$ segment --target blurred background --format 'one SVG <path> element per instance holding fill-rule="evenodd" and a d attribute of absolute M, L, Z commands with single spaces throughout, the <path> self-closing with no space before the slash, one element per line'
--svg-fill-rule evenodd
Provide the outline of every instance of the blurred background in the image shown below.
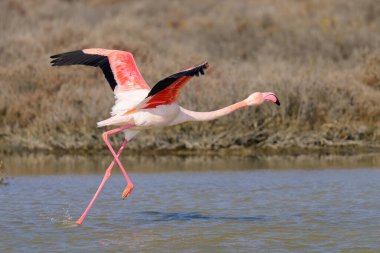
<path fill-rule="evenodd" d="M 380 2 L 376 0 L 242 0 L 238 1 L 208 0 L 179 1 L 175 0 L 150 1 L 146 0 L 0 0 L 0 252 L 157 252 L 237 252 L 380 252 L 380 71 Z M 135 186 L 133 193 L 126 201 L 121 201 L 120 194 L 127 185 L 117 166 L 82 226 L 78 227 L 75 223 L 96 190 L 104 172 L 112 158 L 101 137 L 103 130 L 96 127 L 96 122 L 107 118 L 114 102 L 113 93 L 100 70 L 84 66 L 50 67 L 50 56 L 64 52 L 95 47 L 131 51 L 146 82 L 152 86 L 162 78 L 207 60 L 210 66 L 205 76 L 195 78 L 182 90 L 179 103 L 186 108 L 199 111 L 214 110 L 244 99 L 254 91 L 274 91 L 282 102 L 280 107 L 267 103 L 259 107 L 246 108 L 215 121 L 186 123 L 177 126 L 143 132 L 127 146 L 121 159 Z M 122 141 L 120 137 L 113 139 L 114 147 Z"/>
<path fill-rule="evenodd" d="M 303 1 L 295 0 L 218 1 L 214 0 L 190 1 L 148 1 L 88 0 L 80 1 L 60 0 L 42 1 L 5 0 L 0 2 L 0 148 L 2 152 L 44 151 L 51 152 L 95 153 L 106 149 L 100 138 L 101 129 L 96 129 L 96 122 L 108 117 L 114 101 L 113 95 L 100 70 L 79 66 L 56 68 L 49 66 L 50 55 L 73 50 L 96 47 L 125 50 L 133 53 L 142 74 L 150 86 L 170 74 L 207 60 L 211 67 L 205 77 L 193 79 L 181 93 L 180 104 L 191 110 L 212 110 L 238 101 L 255 91 L 274 91 L 281 100 L 281 108 L 268 104 L 255 108 L 247 108 L 222 119 L 206 123 L 190 123 L 162 130 L 157 130 L 142 134 L 127 147 L 137 153 L 151 151 L 194 153 L 207 152 L 214 153 L 253 154 L 258 152 L 279 154 L 320 152 L 325 153 L 367 152 L 380 149 L 380 3 L 375 0 L 352 1 L 342 0 Z"/>

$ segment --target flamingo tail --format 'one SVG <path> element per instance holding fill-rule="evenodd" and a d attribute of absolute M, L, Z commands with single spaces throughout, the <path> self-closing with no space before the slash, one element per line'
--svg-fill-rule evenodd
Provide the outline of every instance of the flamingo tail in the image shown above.
<path fill-rule="evenodd" d="M 131 117 L 127 116 L 121 116 L 117 115 L 115 116 L 114 116 L 105 120 L 98 122 L 97 123 L 97 127 L 102 127 L 112 125 L 124 125 L 130 123 Z"/>

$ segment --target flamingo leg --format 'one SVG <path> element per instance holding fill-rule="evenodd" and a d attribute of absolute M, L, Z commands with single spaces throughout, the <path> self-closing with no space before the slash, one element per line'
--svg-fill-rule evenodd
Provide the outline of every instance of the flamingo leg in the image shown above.
<path fill-rule="evenodd" d="M 128 142 L 127 138 L 126 140 L 125 138 L 116 156 L 107 169 L 103 178 L 96 192 L 91 201 L 81 216 L 76 222 L 78 225 L 82 224 L 86 216 L 90 210 L 96 199 L 100 193 L 105 183 L 111 175 L 112 169 L 115 163 L 115 160 L 117 163 L 118 158 L 126 145 Z M 132 184 L 132 189 L 129 191 L 132 191 L 133 187 L 133 185 L 130 180 L 128 175 L 122 166 L 120 167 L 127 181 L 128 185 L 126 189 L 127 189 L 130 184 Z M 128 128 L 132 126 L 131 125 L 127 125 L 127 126 L 119 128 L 106 132 L 106 133 L 110 132 L 110 134 L 113 134 Z M 119 160 L 118 165 L 120 162 Z M 117 130 L 119 131 L 114 131 Z M 109 142 L 107 145 L 108 146 Z"/>
<path fill-rule="evenodd" d="M 75 222 L 80 225 L 84 220 L 86 216 L 90 210 L 96 199 L 100 193 L 106 181 L 107 181 L 111 174 L 113 167 L 115 163 L 115 158 L 108 167 L 102 180 L 96 192 L 91 201 L 87 207 L 81 217 Z M 120 156 L 121 153 L 128 141 L 125 139 L 119 150 L 117 154 L 117 156 Z"/>
<path fill-rule="evenodd" d="M 108 140 L 108 136 L 116 133 L 125 129 L 132 127 L 134 125 L 129 125 L 122 127 L 108 131 L 103 133 L 103 137 L 102 135 L 104 141 L 108 147 L 110 151 L 114 157 L 114 159 L 119 166 L 124 175 L 125 178 L 127 182 L 127 185 L 122 194 L 122 198 L 124 199 L 128 197 L 131 193 L 134 187 L 134 186 L 128 175 L 125 170 L 119 159 L 112 146 L 109 142 Z"/>

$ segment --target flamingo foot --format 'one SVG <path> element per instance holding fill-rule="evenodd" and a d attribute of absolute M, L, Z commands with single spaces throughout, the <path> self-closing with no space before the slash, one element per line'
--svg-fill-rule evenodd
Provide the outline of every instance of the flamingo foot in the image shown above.
<path fill-rule="evenodd" d="M 122 194 L 122 198 L 123 200 L 127 198 L 131 194 L 134 187 L 135 186 L 131 183 L 129 183 L 124 190 Z"/>

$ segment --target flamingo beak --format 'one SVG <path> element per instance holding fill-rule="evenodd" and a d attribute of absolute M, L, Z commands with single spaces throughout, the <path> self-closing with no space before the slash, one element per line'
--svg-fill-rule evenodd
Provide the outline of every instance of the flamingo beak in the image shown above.
<path fill-rule="evenodd" d="M 264 99 L 265 101 L 269 101 L 274 103 L 278 105 L 279 106 L 280 106 L 280 102 L 276 95 L 274 93 L 270 92 L 264 92 L 263 95 L 264 95 Z"/>

